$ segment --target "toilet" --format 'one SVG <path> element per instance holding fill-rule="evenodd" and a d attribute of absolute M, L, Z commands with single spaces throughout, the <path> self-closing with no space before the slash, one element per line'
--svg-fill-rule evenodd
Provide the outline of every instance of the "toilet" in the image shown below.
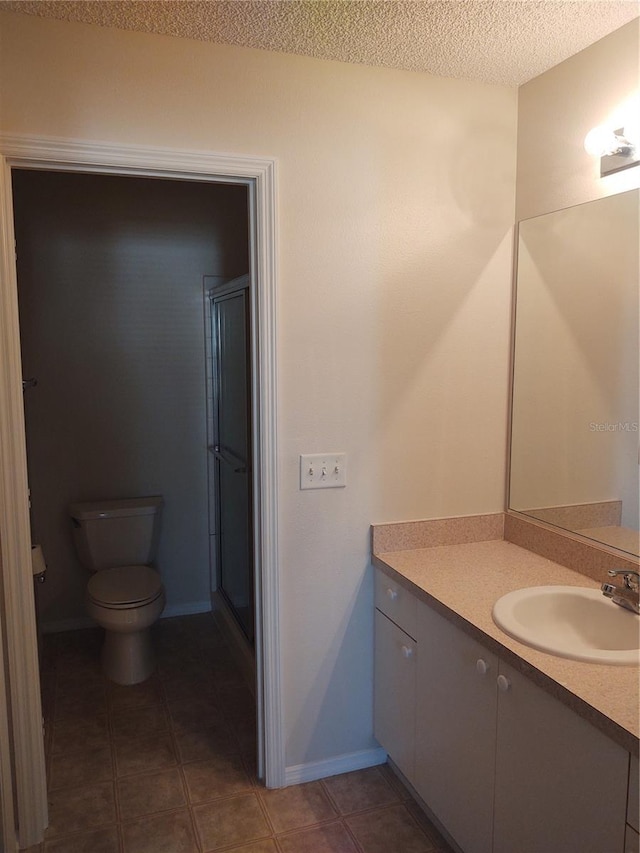
<path fill-rule="evenodd" d="M 74 543 L 81 564 L 92 573 L 86 592 L 86 607 L 88 614 L 106 631 L 102 654 L 103 671 L 107 677 L 118 684 L 131 685 L 147 680 L 156 666 L 149 629 L 160 616 L 167 602 L 160 574 L 151 566 L 157 547 L 163 498 L 159 496 L 147 497 L 79 503 L 70 506 Z"/>

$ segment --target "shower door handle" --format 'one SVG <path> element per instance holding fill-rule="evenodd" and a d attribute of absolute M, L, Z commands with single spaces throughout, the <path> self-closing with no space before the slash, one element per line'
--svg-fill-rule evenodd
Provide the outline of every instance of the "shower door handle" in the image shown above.
<path fill-rule="evenodd" d="M 215 458 L 233 467 L 234 473 L 243 474 L 247 474 L 247 467 L 242 459 L 226 449 L 222 449 L 218 444 L 208 449 L 214 454 Z M 241 463 L 239 467 L 234 467 L 238 462 Z"/>

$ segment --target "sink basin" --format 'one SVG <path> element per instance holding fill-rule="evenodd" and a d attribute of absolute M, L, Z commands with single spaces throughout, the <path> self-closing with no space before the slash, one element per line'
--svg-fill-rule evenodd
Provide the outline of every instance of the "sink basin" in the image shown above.
<path fill-rule="evenodd" d="M 505 633 L 526 645 L 562 657 L 595 663 L 618 665 L 632 665 L 640 663 L 640 617 L 609 600 L 598 589 L 567 586 L 541 586 L 516 590 L 505 595 L 494 604 L 492 616 L 495 623 Z"/>

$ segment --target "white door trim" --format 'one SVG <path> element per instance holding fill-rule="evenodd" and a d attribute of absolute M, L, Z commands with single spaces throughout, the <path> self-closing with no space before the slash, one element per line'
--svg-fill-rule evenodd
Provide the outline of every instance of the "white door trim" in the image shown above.
<path fill-rule="evenodd" d="M 6 612 L 6 628 L 14 740 L 16 744 L 16 787 L 21 843 L 36 844 L 37 826 L 46 823 L 46 795 L 41 792 L 44 781 L 35 622 L 33 610 L 22 385 L 10 173 L 13 167 L 244 183 L 249 186 L 252 216 L 255 327 L 253 331 L 256 366 L 254 421 L 256 449 L 255 483 L 257 532 L 256 565 L 259 642 L 257 648 L 260 728 L 264 735 L 264 774 L 267 787 L 282 787 L 285 783 L 280 671 L 277 480 L 277 348 L 276 329 L 277 307 L 276 162 L 272 159 L 240 155 L 123 145 L 45 137 L 0 135 L 0 153 L 4 159 L 0 234 L 0 468 L 0 535 Z M 30 803 L 25 802 L 27 782 Z"/>
<path fill-rule="evenodd" d="M 0 849 L 9 853 L 15 853 L 18 849 L 18 842 L 15 825 L 13 783 L 10 756 L 11 744 L 7 711 L 9 702 L 7 691 L 8 687 L 5 675 L 4 656 L 3 648 L 4 644 L 3 635 L 3 615 L 0 611 Z"/>
<path fill-rule="evenodd" d="M 0 165 L 0 478 L 0 541 L 2 570 L 4 641 L 5 647 L 9 730 L 14 765 L 13 794 L 20 847 L 29 846 L 41 840 L 42 828 L 47 824 L 47 807 L 42 720 L 31 555 L 20 353 L 10 168 L 4 159 Z"/>

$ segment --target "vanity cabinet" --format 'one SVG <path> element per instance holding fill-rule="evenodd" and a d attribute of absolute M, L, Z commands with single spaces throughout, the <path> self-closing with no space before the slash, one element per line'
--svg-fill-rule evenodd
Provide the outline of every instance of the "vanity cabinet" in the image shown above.
<path fill-rule="evenodd" d="M 626 853 L 625 826 L 629 756 L 626 751 L 429 606 L 411 596 L 416 605 L 411 637 L 378 607 L 376 614 L 375 734 L 426 805 L 464 853 Z M 410 666 L 402 670 L 402 644 L 413 643 Z M 384 607 L 384 581 L 376 582 L 376 603 Z M 414 744 L 415 760 L 409 754 Z"/>
<path fill-rule="evenodd" d="M 374 699 L 375 715 L 375 736 L 408 780 L 413 780 L 415 761 L 415 697 L 417 648 L 415 641 L 378 610 L 375 612 L 375 695 Z"/>
<path fill-rule="evenodd" d="M 498 689 L 498 699 L 493 853 L 538 853 L 542 851 L 579 851 L 583 853 L 603 853 L 623 850 L 627 791 L 628 753 L 574 712 L 509 666 L 501 661 Z"/>
<path fill-rule="evenodd" d="M 498 658 L 422 602 L 418 602 L 417 637 L 420 653 L 417 671 L 416 702 L 416 764 L 414 788 L 465 853 L 487 853 L 491 851 L 496 732 Z"/>

